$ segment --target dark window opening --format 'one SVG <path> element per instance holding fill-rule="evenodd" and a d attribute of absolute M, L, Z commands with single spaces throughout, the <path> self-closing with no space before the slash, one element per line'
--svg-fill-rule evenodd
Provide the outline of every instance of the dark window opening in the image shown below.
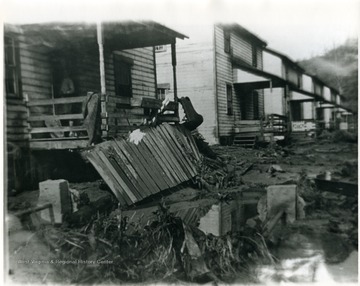
<path fill-rule="evenodd" d="M 317 108 L 316 111 L 316 119 L 322 121 L 320 120 L 324 120 L 324 110 L 321 108 Z"/>
<path fill-rule="evenodd" d="M 231 40 L 230 32 L 225 30 L 224 31 L 224 50 L 226 53 L 230 53 L 231 47 L 231 42 L 230 38 Z"/>
<path fill-rule="evenodd" d="M 14 97 L 20 97 L 19 82 L 19 76 L 18 55 L 18 51 L 16 47 L 15 40 L 10 37 L 5 37 L 4 42 L 5 69 L 5 87 L 6 95 Z"/>
<path fill-rule="evenodd" d="M 252 65 L 253 67 L 257 67 L 258 66 L 257 61 L 257 50 L 256 46 L 252 45 Z"/>
<path fill-rule="evenodd" d="M 298 82 L 297 87 L 300 88 L 302 87 L 302 76 L 300 75 L 297 76 L 297 82 L 298 80 L 297 84 Z"/>
<path fill-rule="evenodd" d="M 132 97 L 132 86 L 131 73 L 132 63 L 123 60 L 122 57 L 118 57 L 116 54 L 114 57 L 114 62 L 115 84 L 115 89 L 116 95 L 124 97 Z"/>
<path fill-rule="evenodd" d="M 303 119 L 302 116 L 302 106 L 301 102 L 292 101 L 290 106 L 291 108 L 292 120 L 295 121 L 301 121 Z"/>
<path fill-rule="evenodd" d="M 262 113 L 260 109 L 260 95 L 257 90 L 253 90 L 251 91 L 242 91 L 239 98 L 240 102 L 241 114 L 241 120 L 259 120 Z"/>
<path fill-rule="evenodd" d="M 259 120 L 260 118 L 259 101 L 259 93 L 257 91 L 253 91 L 252 93 L 253 101 L 253 115 L 254 113 L 253 118 L 255 120 Z"/>
<path fill-rule="evenodd" d="M 227 103 L 227 115 L 233 115 L 233 100 L 232 89 L 232 85 L 228 84 L 226 86 Z"/>

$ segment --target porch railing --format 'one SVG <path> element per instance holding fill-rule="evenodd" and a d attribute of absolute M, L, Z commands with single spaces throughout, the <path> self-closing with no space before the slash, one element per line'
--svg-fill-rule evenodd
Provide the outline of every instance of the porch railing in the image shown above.
<path fill-rule="evenodd" d="M 288 117 L 283 115 L 275 114 L 269 114 L 267 120 L 268 125 L 265 130 L 274 133 L 274 135 L 283 135 L 287 132 L 288 128 Z"/>
<path fill-rule="evenodd" d="M 84 118 L 80 108 L 78 108 L 78 112 L 74 113 L 73 112 L 62 114 L 57 114 L 57 107 L 61 105 L 66 106 L 69 110 L 73 110 L 71 107 L 76 104 L 82 104 L 86 97 L 84 96 L 78 96 L 76 97 L 69 97 L 48 99 L 30 100 L 26 99 L 26 102 L 28 114 L 29 131 L 31 140 L 57 140 L 69 138 L 76 138 L 83 139 L 88 138 L 86 130 L 83 124 L 83 120 Z"/>

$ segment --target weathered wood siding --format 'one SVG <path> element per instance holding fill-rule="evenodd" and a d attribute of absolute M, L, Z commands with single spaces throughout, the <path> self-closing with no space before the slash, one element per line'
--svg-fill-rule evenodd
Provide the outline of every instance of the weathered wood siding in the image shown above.
<path fill-rule="evenodd" d="M 155 98 L 156 94 L 155 77 L 155 65 L 154 58 L 153 47 L 146 48 L 142 48 L 118 51 L 113 52 L 126 58 L 133 60 L 133 63 L 131 71 L 132 83 L 132 94 L 133 98 L 140 98 L 145 96 Z M 113 53 L 109 52 L 105 54 L 105 58 L 106 72 L 105 76 L 106 80 L 106 87 L 108 95 L 115 95 L 115 86 L 113 58 Z"/>
<path fill-rule="evenodd" d="M 235 91 L 233 86 L 233 115 L 227 115 L 227 107 L 226 84 L 232 84 L 233 78 L 233 68 L 231 60 L 231 53 L 225 53 L 224 48 L 224 34 L 223 29 L 219 26 L 215 24 L 215 44 L 216 64 L 217 102 L 218 106 L 219 136 L 229 136 L 233 134 L 235 122 L 241 118 L 240 97 L 240 91 Z M 233 56 L 239 58 L 252 66 L 252 44 L 233 33 L 231 33 L 230 39 L 230 44 Z M 257 68 L 262 70 L 263 68 L 262 50 L 257 47 Z M 264 107 L 263 91 L 259 89 L 259 113 L 263 115 Z M 247 112 L 251 113 L 252 108 L 246 108 Z"/>
<path fill-rule="evenodd" d="M 177 79 L 178 97 L 189 97 L 196 111 L 204 117 L 204 122 L 197 128 L 210 144 L 218 143 L 217 130 L 215 92 L 214 81 L 215 81 L 214 64 L 213 30 L 212 26 L 193 26 L 179 29 L 184 31 L 190 38 L 177 42 L 176 47 L 177 64 L 176 68 L 177 74 Z M 170 45 L 165 52 L 156 53 L 157 77 L 158 84 L 170 84 L 170 91 L 168 95 L 173 101 L 173 75 L 171 61 Z"/>
<path fill-rule="evenodd" d="M 20 81 L 19 81 L 21 93 L 17 98 L 6 97 L 6 125 L 7 141 L 23 145 L 29 138 L 29 133 L 27 121 L 27 111 L 25 101 L 26 96 L 29 101 L 33 100 L 50 98 L 52 93 L 52 81 L 51 70 L 49 62 L 48 51 L 45 47 L 34 46 L 28 43 L 22 35 L 16 37 L 18 42 L 19 52 Z M 31 111 L 35 114 L 42 114 L 50 111 L 43 107 L 33 107 Z"/>

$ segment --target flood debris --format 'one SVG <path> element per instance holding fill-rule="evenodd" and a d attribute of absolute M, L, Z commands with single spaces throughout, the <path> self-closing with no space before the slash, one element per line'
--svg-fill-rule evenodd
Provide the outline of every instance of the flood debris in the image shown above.
<path fill-rule="evenodd" d="M 157 212 L 157 218 L 145 227 L 139 226 L 129 227 L 127 218 L 123 216 L 121 211 L 116 211 L 108 216 L 98 216 L 87 225 L 79 230 L 62 228 L 60 229 L 48 228 L 41 230 L 41 236 L 57 253 L 59 261 L 64 261 L 64 264 L 55 265 L 69 283 L 108 283 L 158 281 L 168 282 L 183 281 L 201 282 L 216 281 L 231 281 L 235 274 L 246 277 L 250 281 L 255 282 L 250 266 L 255 262 L 261 260 L 271 263 L 272 259 L 262 237 L 250 232 L 235 233 L 217 237 L 210 234 L 206 235 L 198 229 L 187 225 L 179 218 L 168 212 L 167 206 L 160 206 Z"/>

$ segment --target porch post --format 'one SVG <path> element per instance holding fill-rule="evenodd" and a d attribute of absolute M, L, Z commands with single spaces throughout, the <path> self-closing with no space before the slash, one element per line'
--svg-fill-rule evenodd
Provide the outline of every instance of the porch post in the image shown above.
<path fill-rule="evenodd" d="M 286 83 L 285 90 L 285 98 L 286 114 L 288 118 L 287 131 L 287 132 L 289 135 L 292 131 L 292 116 L 290 106 L 290 96 L 289 87 Z"/>
<path fill-rule="evenodd" d="M 177 86 L 176 69 L 176 64 L 177 66 L 176 57 L 176 40 L 175 38 L 174 43 L 171 44 L 171 56 L 172 62 L 173 74 L 173 78 L 174 84 L 173 82 L 174 88 L 174 101 L 176 102 L 178 101 L 177 90 Z"/>
<path fill-rule="evenodd" d="M 99 60 L 100 74 L 101 94 L 101 95 L 105 95 L 106 93 L 105 71 L 104 58 L 103 44 L 103 40 L 102 27 L 101 22 L 97 22 L 97 38 L 99 49 Z"/>

